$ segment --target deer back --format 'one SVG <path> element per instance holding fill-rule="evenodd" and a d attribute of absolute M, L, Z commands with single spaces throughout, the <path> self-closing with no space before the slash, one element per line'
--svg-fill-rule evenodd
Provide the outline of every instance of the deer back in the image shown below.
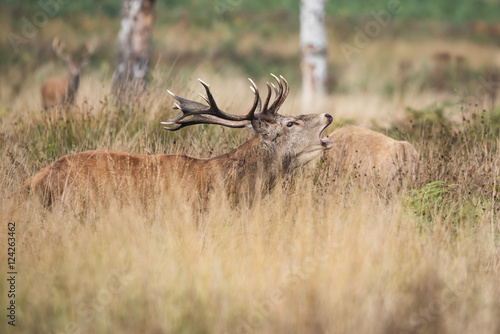
<path fill-rule="evenodd" d="M 69 198 L 93 197 L 104 194 L 133 193 L 146 196 L 159 193 L 172 187 L 190 187 L 192 191 L 202 192 L 203 184 L 207 183 L 205 178 L 210 178 L 212 173 L 204 167 L 207 160 L 178 155 L 146 155 L 100 150 L 70 154 L 60 158 L 52 164 L 44 168 L 25 182 L 24 187 L 25 194 L 35 193 L 45 205 L 50 206 L 56 199 Z"/>
<path fill-rule="evenodd" d="M 335 144 L 333 149 L 325 153 L 325 162 L 329 169 L 339 177 L 350 177 L 357 180 L 362 183 L 377 185 L 386 188 L 399 184 L 405 179 L 413 179 L 418 171 L 419 161 L 419 155 L 415 148 L 409 143 L 405 141 L 398 141 L 384 135 L 368 129 L 356 126 L 345 126 L 334 131 L 329 137 Z"/>

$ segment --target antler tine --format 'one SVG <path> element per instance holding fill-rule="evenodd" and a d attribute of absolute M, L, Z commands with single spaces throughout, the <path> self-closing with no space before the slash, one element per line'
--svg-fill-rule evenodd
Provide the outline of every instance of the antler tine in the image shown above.
<path fill-rule="evenodd" d="M 166 130 L 171 131 L 176 131 L 180 129 L 186 125 L 174 125 L 176 126 L 168 127 L 162 127 Z M 167 122 L 161 122 L 161 124 L 165 124 Z"/>
<path fill-rule="evenodd" d="M 278 77 L 271 73 L 271 76 L 273 76 L 277 82 L 278 86 L 279 86 L 279 90 L 276 94 L 276 96 L 272 104 L 269 109 L 269 112 L 273 114 L 276 114 L 280 104 L 282 104 L 281 100 L 283 95 L 283 86 L 281 82 Z"/>
<path fill-rule="evenodd" d="M 257 112 L 261 112 L 262 108 L 262 102 L 261 100 L 259 91 L 256 85 L 252 79 L 250 78 L 248 78 L 252 84 L 252 86 L 250 86 L 251 90 L 254 92 L 255 96 L 254 103 L 251 110 L 253 109 L 254 110 L 253 114 L 255 114 Z M 257 102 L 257 105 L 254 104 Z"/>
<path fill-rule="evenodd" d="M 268 112 L 269 103 L 272 93 L 271 84 L 268 82 L 266 82 L 268 93 L 266 97 L 266 99 L 264 103 L 263 111 L 262 112 L 263 114 L 267 114 Z"/>
<path fill-rule="evenodd" d="M 197 94 L 208 103 L 210 103 L 209 99 L 200 93 Z"/>
<path fill-rule="evenodd" d="M 284 82 L 284 91 L 281 99 L 279 104 L 277 105 L 276 110 L 280 110 L 279 109 L 286 99 L 288 95 L 289 91 L 289 85 L 287 81 L 284 77 L 280 75 L 280 77 Z"/>
<path fill-rule="evenodd" d="M 171 91 L 167 89 L 167 93 L 171 95 L 172 97 L 176 98 L 177 96 Z"/>
<path fill-rule="evenodd" d="M 272 83 L 271 84 L 271 85 L 275 93 L 275 95 L 278 95 L 279 92 L 275 85 Z"/>
<path fill-rule="evenodd" d="M 209 86 L 209 85 L 199 78 L 198 77 L 198 81 L 202 84 L 205 89 L 207 96 L 207 98 L 204 98 L 210 106 L 217 110 L 221 110 L 217 107 L 217 105 L 213 96 L 210 91 Z"/>
<path fill-rule="evenodd" d="M 247 79 L 251 82 L 252 86 L 250 86 L 251 89 L 254 93 L 254 101 L 251 108 L 247 114 L 245 116 L 245 120 L 246 119 L 250 120 L 254 118 L 254 115 L 257 109 L 260 109 L 261 102 L 260 95 L 258 88 L 254 82 L 251 78 Z"/>
<path fill-rule="evenodd" d="M 177 123 L 183 119 L 187 116 L 182 110 L 178 104 L 173 104 L 175 105 L 174 109 L 181 109 L 181 112 L 173 118 L 161 123 L 161 124 L 168 125 L 174 124 Z"/>

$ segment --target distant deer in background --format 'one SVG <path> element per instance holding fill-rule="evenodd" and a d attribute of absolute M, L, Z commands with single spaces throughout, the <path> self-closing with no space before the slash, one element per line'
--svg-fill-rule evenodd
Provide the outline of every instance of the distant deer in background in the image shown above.
<path fill-rule="evenodd" d="M 161 124 L 169 125 L 165 129 L 173 131 L 196 124 L 216 124 L 228 127 L 252 129 L 255 135 L 241 146 L 225 154 L 209 159 L 205 159 L 182 155 L 145 155 L 99 150 L 88 151 L 64 156 L 40 171 L 25 182 L 25 193 L 29 194 L 31 190 L 40 195 L 44 204 L 49 205 L 57 198 L 63 198 L 77 194 L 94 194 L 110 188 L 114 195 L 132 190 L 139 194 L 153 194 L 164 191 L 186 189 L 204 202 L 215 189 L 222 189 L 231 200 L 239 201 L 242 196 L 250 200 L 261 191 L 269 191 L 280 177 L 309 162 L 333 146 L 333 142 L 321 137 L 324 130 L 334 120 L 330 114 L 316 114 L 293 116 L 285 116 L 277 113 L 287 97 L 289 90 L 286 80 L 282 77 L 283 82 L 275 76 L 279 87 L 275 92 L 275 100 L 269 105 L 272 92 L 271 85 L 267 84 L 269 94 L 262 105 L 257 86 L 252 82 L 251 88 L 255 96 L 253 104 L 249 111 L 244 115 L 229 114 L 219 109 L 206 83 L 200 80 L 206 91 L 205 99 L 208 105 L 185 99 L 169 92 L 178 102 L 174 106 L 181 111 L 177 116 Z"/>
<path fill-rule="evenodd" d="M 377 132 L 357 126 L 344 126 L 334 131 L 328 138 L 336 143 L 333 148 L 325 153 L 325 165 L 336 177 L 349 177 L 356 180 L 363 185 L 371 184 L 378 187 L 384 194 L 389 190 L 396 188 L 407 180 L 414 179 L 419 168 L 419 154 L 409 142 L 396 140 Z"/>
<path fill-rule="evenodd" d="M 67 76 L 47 79 L 43 84 L 41 88 L 42 103 L 45 110 L 46 109 L 51 106 L 61 104 L 72 104 L 74 100 L 79 87 L 82 69 L 88 64 L 90 56 L 93 54 L 94 48 L 87 44 L 84 52 L 79 60 L 74 60 L 70 54 L 65 51 L 65 44 L 56 37 L 53 41 L 52 47 L 57 56 L 66 64 L 69 72 Z"/>

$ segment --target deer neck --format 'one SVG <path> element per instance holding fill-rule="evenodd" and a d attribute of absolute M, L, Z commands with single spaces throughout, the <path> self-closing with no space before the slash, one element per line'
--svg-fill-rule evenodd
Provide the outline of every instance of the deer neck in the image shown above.
<path fill-rule="evenodd" d="M 80 81 L 80 73 L 76 74 L 69 74 L 68 81 L 68 85 L 67 90 L 68 88 L 68 94 L 72 95 L 75 94 L 79 87 Z"/>
<path fill-rule="evenodd" d="M 276 180 L 283 171 L 282 161 L 277 148 L 263 140 L 260 135 L 256 135 L 241 146 L 228 153 L 212 159 L 221 169 L 220 169 L 227 181 L 231 184 L 247 185 L 252 189 L 260 182 L 264 188 L 272 188 Z"/>

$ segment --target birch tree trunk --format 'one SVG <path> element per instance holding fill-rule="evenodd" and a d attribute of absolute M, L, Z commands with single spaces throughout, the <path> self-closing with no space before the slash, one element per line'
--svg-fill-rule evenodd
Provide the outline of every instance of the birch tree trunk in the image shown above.
<path fill-rule="evenodd" d="M 152 28 L 154 20 L 154 0 L 122 0 L 122 18 L 120 30 L 118 36 L 118 44 L 117 48 L 115 69 L 113 75 L 112 89 L 114 94 L 118 101 L 123 101 L 140 94 L 145 91 L 147 86 L 150 61 Z"/>
<path fill-rule="evenodd" d="M 325 0 L 301 0 L 300 23 L 300 45 L 302 53 L 302 62 L 301 66 L 302 70 L 303 86 L 302 85 L 303 94 L 302 99 L 303 107 L 320 106 L 323 102 L 326 96 L 326 89 L 325 87 L 327 75 L 327 42 L 324 22 Z"/>

